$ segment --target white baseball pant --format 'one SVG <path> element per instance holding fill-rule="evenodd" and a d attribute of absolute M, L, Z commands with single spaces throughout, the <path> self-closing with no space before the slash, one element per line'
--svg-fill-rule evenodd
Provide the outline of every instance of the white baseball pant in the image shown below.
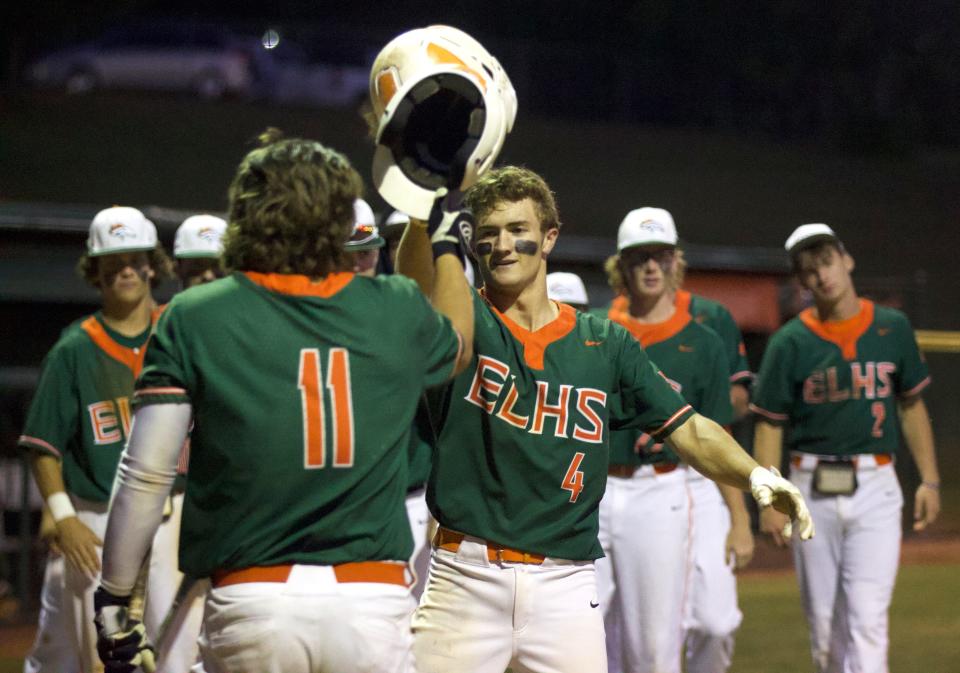
<path fill-rule="evenodd" d="M 684 467 L 658 475 L 651 465 L 639 467 L 630 478 L 609 475 L 605 494 L 600 504 L 600 538 L 606 557 L 597 561 L 597 581 L 608 636 L 607 654 L 610 673 L 680 673 L 683 636 L 683 612 L 689 565 L 689 546 L 690 508 Z"/>
<path fill-rule="evenodd" d="M 814 539 L 793 545 L 799 585 L 811 635 L 811 651 L 817 673 L 887 673 L 888 614 L 899 561 L 903 497 L 892 462 L 878 467 L 873 455 L 859 456 L 856 474 L 859 487 L 852 496 L 821 496 L 812 492 L 814 459 L 807 453 L 801 465 L 792 467 L 791 479 L 804 496 L 816 527 Z"/>
<path fill-rule="evenodd" d="M 173 514 L 159 526 L 153 542 L 146 595 L 144 622 L 148 637 L 154 641 L 158 629 L 168 611 L 182 576 L 177 567 L 177 552 L 180 514 L 182 510 L 183 494 L 173 496 Z M 96 649 L 96 629 L 94 625 L 93 594 L 99 582 L 99 575 L 92 578 L 80 572 L 67 562 L 64 574 L 64 593 L 67 629 L 73 636 L 80 655 L 80 670 L 86 673 L 103 670 Z M 197 631 L 190 633 L 185 630 L 166 639 L 170 644 L 170 651 L 164 654 L 163 668 L 158 667 L 158 673 L 181 673 L 188 670 L 197 657 Z M 78 518 L 103 540 L 107 523 L 107 503 L 90 502 L 71 495 Z M 98 547 L 97 552 L 100 558 L 102 549 Z"/>
<path fill-rule="evenodd" d="M 546 558 L 542 564 L 490 562 L 486 541 L 467 536 L 456 551 L 434 549 L 426 588 L 413 618 L 414 654 L 418 673 L 502 673 L 508 666 L 516 673 L 603 673 L 607 672 L 602 617 L 597 598 L 594 565 L 589 561 L 574 561 Z"/>
<path fill-rule="evenodd" d="M 423 592 L 429 570 L 431 548 L 429 543 L 431 523 L 431 518 L 426 502 L 425 489 L 421 488 L 407 494 L 405 504 L 414 543 L 414 549 L 410 559 L 410 568 L 414 575 L 414 583 L 411 587 L 411 592 L 415 600 L 418 602 Z"/>
<path fill-rule="evenodd" d="M 414 603 L 406 586 L 373 582 L 338 582 L 331 566 L 294 565 L 286 582 L 249 582 L 213 588 L 208 592 L 200 645 L 204 669 L 209 673 L 405 673 L 412 671 L 410 621 Z"/>
<path fill-rule="evenodd" d="M 66 617 L 63 602 L 64 591 L 63 584 L 63 576 L 65 560 L 62 555 L 50 553 L 47 557 L 41 594 L 40 614 L 38 620 L 38 628 L 33 645 L 24 662 L 24 673 L 74 673 L 79 670 L 78 654 L 73 639 L 67 636 Z"/>
<path fill-rule="evenodd" d="M 686 672 L 691 673 L 722 673 L 730 667 L 734 648 L 734 634 L 742 620 L 742 614 L 738 608 L 736 580 L 730 560 L 726 555 L 726 540 L 731 527 L 730 514 L 716 484 L 693 469 L 687 469 L 686 474 L 692 509 L 691 548 L 692 563 L 685 622 L 685 640 Z"/>

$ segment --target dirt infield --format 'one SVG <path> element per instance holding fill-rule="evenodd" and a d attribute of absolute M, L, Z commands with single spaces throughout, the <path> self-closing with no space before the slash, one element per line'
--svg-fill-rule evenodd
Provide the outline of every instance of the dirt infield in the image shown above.
<path fill-rule="evenodd" d="M 906 537 L 901 547 L 901 565 L 907 565 L 960 563 L 960 537 L 950 534 L 933 534 L 911 535 Z M 740 574 L 745 576 L 788 573 L 793 573 L 792 554 L 789 549 L 779 549 L 767 540 L 758 538 L 754 557 L 749 567 Z"/>

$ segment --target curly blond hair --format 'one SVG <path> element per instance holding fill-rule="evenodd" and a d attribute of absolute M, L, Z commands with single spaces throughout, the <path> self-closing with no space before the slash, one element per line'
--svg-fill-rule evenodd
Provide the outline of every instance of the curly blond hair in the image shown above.
<path fill-rule="evenodd" d="M 605 261 L 603 267 L 607 277 L 608 284 L 616 294 L 627 294 L 628 289 L 626 285 L 620 263 L 620 254 L 615 254 L 608 257 Z M 682 248 L 676 246 L 675 250 L 674 267 L 672 275 L 668 280 L 668 287 L 672 292 L 682 287 L 688 265 Z"/>
<path fill-rule="evenodd" d="M 226 269 L 299 274 L 318 277 L 349 268 L 349 260 L 342 247 L 352 231 L 354 220 L 353 201 L 362 195 L 362 179 L 343 155 L 317 142 L 298 138 L 284 138 L 280 131 L 271 128 L 260 136 L 260 146 L 247 154 L 240 164 L 229 188 L 228 227 L 224 240 L 223 262 Z"/>
<path fill-rule="evenodd" d="M 154 272 L 154 276 L 151 280 L 151 288 L 155 288 L 163 282 L 176 276 L 174 264 L 159 242 L 153 250 L 145 251 L 148 256 L 150 266 Z M 98 268 L 99 256 L 91 256 L 85 253 L 78 261 L 76 268 L 76 273 L 91 286 L 99 289 Z"/>
<path fill-rule="evenodd" d="M 528 198 L 532 200 L 543 232 L 553 228 L 559 229 L 561 225 L 554 195 L 543 178 L 529 169 L 515 166 L 506 166 L 488 171 L 465 193 L 465 202 L 475 216 L 477 223 L 481 223 L 501 202 L 517 202 Z"/>

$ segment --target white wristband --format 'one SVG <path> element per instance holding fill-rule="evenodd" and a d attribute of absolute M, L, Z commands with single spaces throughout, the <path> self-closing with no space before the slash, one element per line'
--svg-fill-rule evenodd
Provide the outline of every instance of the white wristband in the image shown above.
<path fill-rule="evenodd" d="M 50 495 L 47 499 L 46 503 L 54 521 L 57 522 L 67 518 L 76 516 L 75 510 L 69 497 L 65 492 L 61 491 Z"/>

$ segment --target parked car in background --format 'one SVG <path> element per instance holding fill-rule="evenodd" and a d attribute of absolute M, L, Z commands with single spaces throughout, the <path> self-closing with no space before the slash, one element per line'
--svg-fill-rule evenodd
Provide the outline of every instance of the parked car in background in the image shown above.
<path fill-rule="evenodd" d="M 114 28 L 95 40 L 59 50 L 37 60 L 28 67 L 27 78 L 34 85 L 61 88 L 70 93 L 80 94 L 101 88 L 145 89 L 192 92 L 203 98 L 214 99 L 229 95 L 247 95 L 252 93 L 255 81 L 255 68 L 249 39 L 244 39 L 224 29 L 215 26 L 168 22 L 154 22 Z"/>

